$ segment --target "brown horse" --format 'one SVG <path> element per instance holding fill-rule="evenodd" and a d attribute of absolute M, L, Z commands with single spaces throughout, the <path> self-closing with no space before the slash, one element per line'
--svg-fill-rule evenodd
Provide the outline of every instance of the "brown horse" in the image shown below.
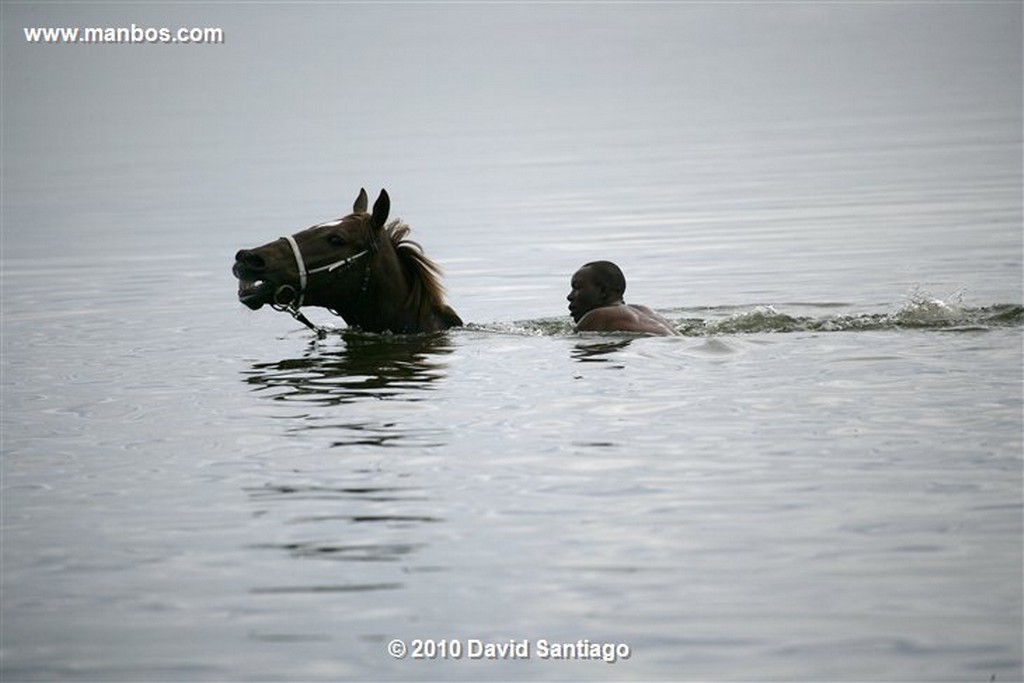
<path fill-rule="evenodd" d="M 364 188 L 355 201 L 352 213 L 342 218 L 326 222 L 253 249 L 243 249 L 236 254 L 233 273 L 239 281 L 238 299 L 254 311 L 268 303 L 277 310 L 289 311 L 299 320 L 313 327 L 299 312 L 301 305 L 321 306 L 342 317 L 349 326 L 370 332 L 390 332 L 402 334 L 439 331 L 463 324 L 461 318 L 444 301 L 439 267 L 425 255 L 418 244 L 408 240 L 409 226 L 397 220 L 387 222 L 391 202 L 386 191 L 382 190 L 371 213 L 367 213 L 368 197 Z"/>

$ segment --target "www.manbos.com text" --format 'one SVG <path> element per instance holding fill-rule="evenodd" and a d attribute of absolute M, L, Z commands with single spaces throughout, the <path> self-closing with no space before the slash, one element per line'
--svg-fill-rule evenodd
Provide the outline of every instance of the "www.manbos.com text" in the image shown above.
<path fill-rule="evenodd" d="M 133 23 L 127 26 L 93 27 L 23 27 L 25 42 L 47 44 L 219 44 L 225 42 L 225 34 L 222 27 L 183 27 L 175 29 L 164 27 L 146 27 Z"/>

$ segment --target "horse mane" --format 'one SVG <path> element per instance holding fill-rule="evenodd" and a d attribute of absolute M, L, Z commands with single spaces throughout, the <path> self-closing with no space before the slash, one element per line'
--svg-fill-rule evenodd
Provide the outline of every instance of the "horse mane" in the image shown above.
<path fill-rule="evenodd" d="M 421 319 L 434 313 L 445 316 L 449 310 L 444 301 L 444 287 L 441 282 L 442 268 L 426 256 L 420 244 L 407 238 L 411 229 L 409 225 L 396 219 L 387 224 L 384 230 L 394 250 L 404 274 L 410 287 L 410 291 L 406 305 L 413 308 Z"/>

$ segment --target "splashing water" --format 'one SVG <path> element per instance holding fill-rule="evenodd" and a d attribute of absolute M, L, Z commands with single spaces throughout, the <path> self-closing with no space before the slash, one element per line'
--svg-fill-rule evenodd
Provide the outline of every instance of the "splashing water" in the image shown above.
<path fill-rule="evenodd" d="M 915 288 L 909 292 L 904 303 L 893 311 L 882 313 L 857 313 L 828 316 L 820 318 L 788 315 L 769 305 L 760 305 L 748 310 L 732 313 L 721 319 L 684 321 L 679 328 L 685 335 L 700 336 L 712 334 L 774 333 L 807 331 L 830 332 L 900 329 L 932 329 L 950 331 L 981 331 L 999 327 L 1018 327 L 1024 325 L 1024 306 L 1017 304 L 997 304 L 988 306 L 972 307 L 963 305 L 964 291 L 959 290 L 944 298 L 939 298 L 920 288 Z"/>
<path fill-rule="evenodd" d="M 951 323 L 964 316 L 965 310 L 963 306 L 964 289 L 958 290 L 944 299 L 938 298 L 922 288 L 916 286 L 906 295 L 906 302 L 895 312 L 888 316 L 896 324 L 908 327 L 928 327 L 937 325 L 941 326 Z"/>
<path fill-rule="evenodd" d="M 914 288 L 896 308 L 886 312 L 856 312 L 816 317 L 791 314 L 772 305 L 735 306 L 676 309 L 676 315 L 667 312 L 681 334 L 691 337 L 772 333 L 869 331 L 876 330 L 927 329 L 942 331 L 982 331 L 999 328 L 1024 326 L 1024 306 L 1017 304 L 997 304 L 977 307 L 964 305 L 964 290 L 958 290 L 942 299 L 921 288 Z M 505 324 L 470 324 L 468 328 L 476 331 L 527 336 L 565 336 L 573 333 L 573 326 L 569 318 L 540 318 Z M 803 308 L 853 308 L 852 304 L 803 304 L 791 304 Z M 691 317 L 684 315 L 691 312 L 711 313 L 711 317 Z"/>
<path fill-rule="evenodd" d="M 1024 306 L 1017 304 L 996 304 L 984 306 L 968 306 L 964 304 L 965 291 L 961 289 L 941 298 L 920 287 L 915 287 L 908 292 L 900 304 L 885 312 L 859 312 L 820 316 L 794 315 L 778 308 L 794 307 L 815 309 L 854 308 L 852 303 L 801 303 L 773 305 L 763 304 L 747 306 L 716 306 L 670 309 L 665 314 L 683 336 L 692 337 L 776 333 L 815 332 L 836 332 L 920 329 L 954 332 L 983 331 L 999 328 L 1024 327 Z M 463 330 L 478 333 L 533 337 L 558 337 L 574 335 L 574 324 L 568 316 L 538 318 L 504 323 L 467 323 Z M 349 335 L 366 334 L 340 327 L 329 332 Z M 698 313 L 708 317 L 690 317 L 687 313 Z M 631 333 L 620 333 L 624 336 L 638 336 Z"/>

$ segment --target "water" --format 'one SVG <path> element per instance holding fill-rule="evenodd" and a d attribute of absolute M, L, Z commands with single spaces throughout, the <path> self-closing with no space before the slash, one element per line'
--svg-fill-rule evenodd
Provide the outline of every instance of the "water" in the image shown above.
<path fill-rule="evenodd" d="M 300 15 L 283 6 L 141 6 L 3 5 L 3 680 L 992 680 L 1022 679 L 1022 415 L 1020 6 L 1009 5 L 648 5 L 642 6 L 308 5 Z M 289 316 L 241 308 L 229 270 L 234 251 L 342 214 L 361 186 L 389 189 L 394 211 L 446 270 L 450 301 L 469 326 L 433 337 L 380 337 L 337 330 L 318 342 Z M 626 300 L 654 306 L 680 326 L 682 338 L 572 335 L 564 299 L 572 270 L 594 257 L 617 260 L 629 280 Z M 228 42 L 218 46 L 29 46 L 20 39 L 22 25 L 124 24 L 224 26 Z M 541 645 L 580 641 L 629 647 L 616 661 L 550 658 Z M 528 645 L 530 657 L 472 658 L 475 643 Z M 390 657 L 391 640 L 428 641 L 434 658 Z M 343 326 L 314 308 L 316 323 Z"/>

